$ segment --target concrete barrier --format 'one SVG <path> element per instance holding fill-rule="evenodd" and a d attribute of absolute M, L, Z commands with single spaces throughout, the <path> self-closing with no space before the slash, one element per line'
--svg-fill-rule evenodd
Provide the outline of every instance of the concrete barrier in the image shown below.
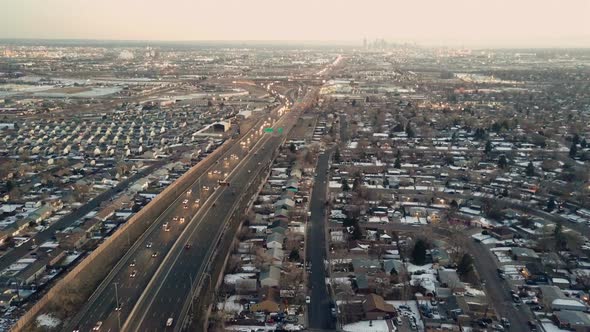
<path fill-rule="evenodd" d="M 30 325 L 39 314 L 58 296 L 66 292 L 71 284 L 75 281 L 92 279 L 84 277 L 93 274 L 90 267 L 94 267 L 98 270 L 104 270 L 104 276 L 100 278 L 97 285 L 91 285 L 94 290 L 109 271 L 103 267 L 111 265 L 124 255 L 124 251 L 129 241 L 134 242 L 180 194 L 184 193 L 197 179 L 201 170 L 205 170 L 230 148 L 234 140 L 230 139 L 226 141 L 207 157 L 191 168 L 173 183 L 159 194 L 142 209 L 133 216 L 59 281 L 40 299 L 12 326 L 11 331 L 25 331 L 24 328 Z"/>

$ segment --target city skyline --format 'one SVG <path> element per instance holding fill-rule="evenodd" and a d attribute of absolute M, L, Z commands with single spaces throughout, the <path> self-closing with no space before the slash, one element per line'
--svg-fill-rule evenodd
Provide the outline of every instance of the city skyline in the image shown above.
<path fill-rule="evenodd" d="M 263 0 L 244 2 L 229 0 L 200 3 L 182 0 L 176 0 L 163 5 L 153 0 L 143 1 L 140 7 L 138 1 L 124 1 L 120 3 L 108 0 L 99 3 L 59 0 L 48 3 L 38 0 L 19 1 L 8 1 L 0 6 L 0 39 L 63 39 L 108 40 L 183 41 L 261 41 L 321 42 L 360 45 L 365 37 L 371 40 L 382 38 L 390 42 L 473 47 L 587 47 L 590 43 L 590 27 L 585 22 L 584 14 L 590 12 L 590 2 L 581 0 L 569 1 L 567 7 L 555 2 L 522 0 L 515 3 L 503 0 L 490 3 L 474 3 L 462 0 L 453 0 L 444 2 L 420 1 L 409 3 L 393 3 L 373 0 L 369 5 L 345 3 L 329 0 L 316 3 L 306 0 L 294 6 Z"/>

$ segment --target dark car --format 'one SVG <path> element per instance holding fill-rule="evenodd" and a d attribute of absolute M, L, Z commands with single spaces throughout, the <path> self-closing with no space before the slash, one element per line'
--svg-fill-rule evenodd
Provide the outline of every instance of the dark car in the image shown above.
<path fill-rule="evenodd" d="M 533 321 L 528 321 L 528 324 L 530 331 L 534 332 L 538 331 L 538 329 L 536 323 Z"/>

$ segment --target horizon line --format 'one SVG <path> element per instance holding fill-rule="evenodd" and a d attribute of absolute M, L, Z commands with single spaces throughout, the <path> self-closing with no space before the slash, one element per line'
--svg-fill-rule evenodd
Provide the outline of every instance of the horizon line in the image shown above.
<path fill-rule="evenodd" d="M 292 43 L 292 46 L 306 46 L 311 45 L 315 46 L 336 47 L 357 47 L 362 48 L 363 39 L 358 40 L 330 39 L 326 40 L 300 39 L 246 39 L 242 40 L 232 39 L 197 39 L 185 40 L 181 39 L 177 40 L 147 39 L 113 39 L 91 38 L 63 38 L 59 37 L 55 38 L 39 37 L 0 37 L 0 46 L 6 42 L 52 42 L 56 43 L 63 42 L 131 43 L 150 43 L 173 44 L 252 44 L 278 44 L 282 46 L 287 46 Z M 384 40 L 388 44 L 403 46 L 409 46 L 427 48 L 482 49 L 590 49 L 589 44 L 573 45 L 563 45 L 545 46 L 536 45 L 525 46 L 527 45 L 518 46 L 507 43 L 504 45 L 492 42 L 489 46 L 479 45 L 469 45 L 469 42 L 452 42 L 447 44 L 412 41 L 394 41 L 383 38 L 373 38 L 366 41 Z M 320 45 L 324 43 L 328 45 Z"/>

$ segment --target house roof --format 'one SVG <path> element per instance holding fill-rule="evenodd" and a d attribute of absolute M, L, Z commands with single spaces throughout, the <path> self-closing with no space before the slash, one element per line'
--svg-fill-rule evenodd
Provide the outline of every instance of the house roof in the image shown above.
<path fill-rule="evenodd" d="M 260 276 L 260 280 L 268 279 L 272 279 L 277 281 L 277 283 L 280 279 L 280 270 L 278 267 L 274 266 L 270 266 L 262 271 L 261 270 Z"/>
<path fill-rule="evenodd" d="M 366 274 L 355 273 L 355 277 L 357 286 L 359 289 L 367 289 L 368 287 L 368 279 Z"/>
<path fill-rule="evenodd" d="M 450 288 L 460 288 L 464 287 L 464 285 L 460 280 L 458 275 L 456 271 L 451 269 L 442 269 L 438 271 L 439 279 L 441 283 L 441 284 L 445 284 Z"/>
<path fill-rule="evenodd" d="M 403 266 L 403 264 L 401 261 L 397 260 L 384 260 L 383 263 L 384 269 L 386 273 L 389 273 L 393 270 L 391 269 L 395 269 L 396 273 L 398 273 L 402 270 Z"/>
<path fill-rule="evenodd" d="M 379 260 L 366 259 L 360 258 L 353 258 L 351 262 L 355 271 L 358 269 L 377 269 L 381 268 L 381 264 L 380 264 Z"/>
<path fill-rule="evenodd" d="M 566 297 L 564 293 L 558 288 L 560 287 L 549 285 L 540 285 L 539 288 L 541 290 L 543 297 L 548 303 L 552 303 L 557 299 L 565 299 Z"/>
<path fill-rule="evenodd" d="M 279 233 L 273 232 L 273 233 L 267 236 L 267 243 L 274 242 L 278 242 L 278 243 L 282 244 L 285 236 Z"/>
<path fill-rule="evenodd" d="M 562 310 L 560 311 L 555 311 L 554 314 L 562 324 L 566 324 L 573 328 L 578 327 L 590 327 L 590 319 L 589 315 L 583 312 L 577 311 Z"/>
<path fill-rule="evenodd" d="M 382 297 L 378 295 L 374 294 L 368 294 L 365 298 L 363 305 L 365 312 L 375 312 L 375 311 L 391 313 L 395 312 L 395 309 L 393 305 L 386 303 Z"/>
<path fill-rule="evenodd" d="M 512 247 L 511 250 L 513 255 L 515 255 L 518 257 L 524 257 L 535 258 L 539 258 L 539 257 L 535 251 L 531 249 L 527 248 L 516 247 Z"/>

